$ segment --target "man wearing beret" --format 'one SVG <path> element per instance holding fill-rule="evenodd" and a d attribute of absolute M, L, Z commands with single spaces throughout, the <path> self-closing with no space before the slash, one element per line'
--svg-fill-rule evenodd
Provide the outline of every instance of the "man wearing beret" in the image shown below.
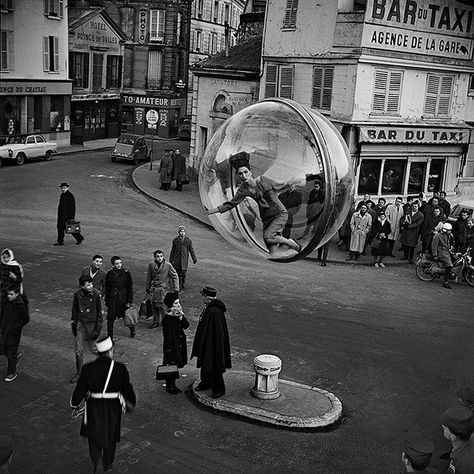
<path fill-rule="evenodd" d="M 213 398 L 219 398 L 225 394 L 225 385 L 223 375 L 227 368 L 231 368 L 231 362 L 230 343 L 228 330 L 225 315 L 227 309 L 224 303 L 220 300 L 216 298 L 217 290 L 212 287 L 206 286 L 200 291 L 206 306 L 200 316 L 192 348 L 191 357 L 197 357 L 197 368 L 201 368 L 200 378 L 200 382 L 195 390 L 200 391 L 211 389 Z"/>
<path fill-rule="evenodd" d="M 433 474 L 439 472 L 429 467 L 430 461 L 435 448 L 432 442 L 418 435 L 411 435 L 405 442 L 404 450 L 402 453 L 402 462 L 405 468 L 406 472 L 427 473 Z"/>
<path fill-rule="evenodd" d="M 70 405 L 74 410 L 78 410 L 81 403 L 85 400 L 84 416 L 80 431 L 81 436 L 88 438 L 90 456 L 93 462 L 93 473 L 97 472 L 99 461 L 101 457 L 104 471 L 110 470 L 115 458 L 116 443 L 120 441 L 121 425 L 121 415 L 136 405 L 136 396 L 130 380 L 128 370 L 124 364 L 113 360 L 113 344 L 111 338 L 109 337 L 96 342 L 98 357 L 95 361 L 84 365 L 81 374 L 71 398 Z"/>
<path fill-rule="evenodd" d="M 447 472 L 453 474 L 474 474 L 474 443 L 471 436 L 473 431 L 473 413 L 466 407 L 457 406 L 459 407 L 453 407 L 445 411 L 441 417 L 441 421 L 443 429 L 443 434 L 446 439 L 451 442 L 453 449 L 451 453 L 451 458 L 448 470 Z"/>
<path fill-rule="evenodd" d="M 65 182 L 60 184 L 61 192 L 58 208 L 57 223 L 57 242 L 53 245 L 58 246 L 64 245 L 64 239 L 67 222 L 75 220 L 75 213 L 76 211 L 74 195 L 69 190 L 69 184 Z M 72 235 L 76 240 L 77 245 L 81 244 L 84 239 L 81 233 L 73 233 Z"/>

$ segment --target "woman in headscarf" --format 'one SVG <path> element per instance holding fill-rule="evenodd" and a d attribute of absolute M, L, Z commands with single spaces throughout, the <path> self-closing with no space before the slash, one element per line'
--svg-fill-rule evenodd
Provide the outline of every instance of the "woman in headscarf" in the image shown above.
<path fill-rule="evenodd" d="M 186 227 L 182 225 L 178 227 L 178 236 L 173 239 L 169 261 L 178 274 L 179 280 L 179 286 L 180 290 L 184 290 L 189 257 L 190 254 L 194 265 L 197 261 L 197 260 L 191 239 L 186 234 Z"/>
<path fill-rule="evenodd" d="M 172 292 L 165 294 L 164 303 L 167 309 L 162 321 L 163 333 L 163 365 L 177 365 L 178 369 L 183 367 L 188 363 L 186 335 L 183 331 L 189 327 L 189 323 L 185 316 L 179 301 L 178 293 Z M 175 384 L 176 374 L 172 374 L 166 381 L 166 392 L 173 394 L 182 392 Z"/>
<path fill-rule="evenodd" d="M 8 248 L 4 248 L 1 253 L 0 274 L 0 295 L 2 302 L 6 295 L 7 287 L 12 283 L 17 283 L 20 287 L 20 294 L 23 294 L 23 288 L 22 284 L 23 276 L 23 270 L 21 265 L 15 260 L 13 251 Z"/>

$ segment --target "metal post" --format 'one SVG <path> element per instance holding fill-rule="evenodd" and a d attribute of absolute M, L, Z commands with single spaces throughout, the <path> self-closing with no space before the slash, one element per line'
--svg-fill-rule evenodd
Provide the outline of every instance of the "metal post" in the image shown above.
<path fill-rule="evenodd" d="M 152 141 L 151 145 L 150 160 L 150 165 L 149 170 L 152 171 L 153 156 L 154 138 L 154 132 L 152 132 Z"/>

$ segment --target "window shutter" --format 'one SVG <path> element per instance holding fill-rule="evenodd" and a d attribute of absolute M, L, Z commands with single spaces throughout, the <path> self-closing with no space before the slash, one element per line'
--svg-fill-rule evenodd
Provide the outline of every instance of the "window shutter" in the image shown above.
<path fill-rule="evenodd" d="M 150 10 L 150 19 L 149 32 L 149 36 L 151 41 L 157 39 L 157 28 L 158 18 L 157 20 L 158 15 L 158 11 L 156 10 Z"/>
<path fill-rule="evenodd" d="M 427 80 L 427 87 L 425 101 L 425 115 L 436 115 L 437 104 L 437 100 L 440 83 L 440 77 L 435 75 L 428 75 Z"/>
<path fill-rule="evenodd" d="M 162 42 L 164 41 L 165 31 L 165 10 L 159 10 L 158 13 L 158 36 L 157 40 Z"/>
<path fill-rule="evenodd" d="M 106 87 L 108 90 L 111 86 L 112 80 L 112 56 L 107 56 L 106 76 Z"/>
<path fill-rule="evenodd" d="M 122 78 L 122 60 L 123 60 L 122 56 L 120 56 L 118 57 L 117 76 L 117 87 L 120 88 L 122 83 L 121 84 Z"/>
<path fill-rule="evenodd" d="M 397 114 L 399 111 L 399 105 L 401 89 L 402 81 L 402 72 L 395 71 L 391 71 L 389 77 L 389 81 L 387 106 L 386 111 L 391 114 Z"/>
<path fill-rule="evenodd" d="M 49 37 L 43 37 L 43 63 L 44 71 L 49 71 L 49 53 L 50 55 L 49 48 Z"/>
<path fill-rule="evenodd" d="M 88 88 L 89 86 L 89 69 L 90 55 L 91 54 L 87 53 L 85 54 L 84 55 L 84 61 L 83 80 L 83 86 L 84 88 Z"/>
<path fill-rule="evenodd" d="M 59 14 L 60 18 L 63 18 L 64 14 L 64 0 L 59 0 Z"/>
<path fill-rule="evenodd" d="M 311 106 L 317 108 L 321 108 L 323 89 L 323 68 L 319 67 L 313 67 L 313 80 L 312 97 L 312 101 Z"/>
<path fill-rule="evenodd" d="M 298 4 L 298 0 L 293 0 L 293 3 L 290 16 L 290 28 L 295 28 L 296 26 L 296 20 Z"/>
<path fill-rule="evenodd" d="M 327 67 L 323 69 L 324 75 L 323 86 L 321 109 L 326 110 L 331 110 L 332 92 L 334 72 L 334 67 Z"/>
<path fill-rule="evenodd" d="M 293 66 L 280 66 L 280 78 L 279 97 L 283 98 L 292 99 L 293 91 Z"/>
<path fill-rule="evenodd" d="M 48 15 L 49 13 L 49 0 L 43 0 L 43 11 L 44 15 Z"/>
<path fill-rule="evenodd" d="M 298 4 L 298 0 L 287 0 L 287 1 L 284 18 L 283 23 L 283 28 L 295 28 L 296 24 L 296 20 Z"/>
<path fill-rule="evenodd" d="M 438 115 L 449 115 L 450 108 L 451 98 L 454 82 L 454 77 L 450 76 L 445 76 L 441 78 L 440 90 L 440 94 L 438 108 Z"/>
<path fill-rule="evenodd" d="M 388 71 L 384 70 L 376 70 L 375 73 L 374 90 L 372 110 L 376 112 L 385 112 L 385 103 L 386 93 L 388 81 Z"/>
<path fill-rule="evenodd" d="M 277 75 L 277 65 L 267 65 L 266 73 L 265 88 L 265 98 L 272 97 L 276 97 Z"/>
<path fill-rule="evenodd" d="M 54 37 L 54 71 L 59 71 L 59 39 L 58 37 Z"/>
<path fill-rule="evenodd" d="M 1 55 L 0 64 L 0 70 L 4 70 L 8 69 L 8 59 L 9 45 L 7 33 L 6 31 L 1 31 L 0 36 L 0 57 Z"/>

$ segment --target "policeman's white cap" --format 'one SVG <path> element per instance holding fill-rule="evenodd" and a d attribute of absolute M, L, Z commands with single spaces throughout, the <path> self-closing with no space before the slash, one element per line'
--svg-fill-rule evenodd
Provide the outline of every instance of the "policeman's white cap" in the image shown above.
<path fill-rule="evenodd" d="M 96 348 L 99 353 L 101 353 L 109 351 L 113 346 L 112 338 L 108 337 L 104 339 L 96 342 Z"/>

